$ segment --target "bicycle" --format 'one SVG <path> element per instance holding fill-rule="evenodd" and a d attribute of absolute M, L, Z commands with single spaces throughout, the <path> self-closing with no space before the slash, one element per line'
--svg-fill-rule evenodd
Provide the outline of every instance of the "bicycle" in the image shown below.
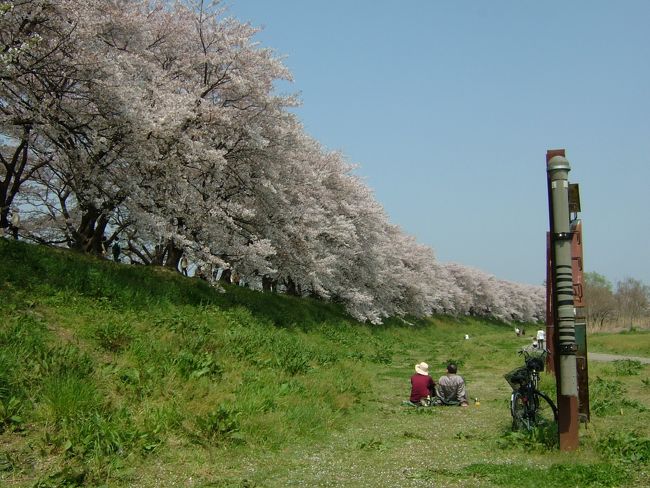
<path fill-rule="evenodd" d="M 513 420 L 512 425 L 513 430 L 519 430 L 523 428 L 531 430 L 538 426 L 547 425 L 558 420 L 558 413 L 557 408 L 551 399 L 544 393 L 538 390 L 539 374 L 544 368 L 545 357 L 548 351 L 544 351 L 532 353 L 523 349 L 519 354 L 524 354 L 525 366 L 515 369 L 504 376 L 514 391 L 511 395 L 510 408 Z"/>

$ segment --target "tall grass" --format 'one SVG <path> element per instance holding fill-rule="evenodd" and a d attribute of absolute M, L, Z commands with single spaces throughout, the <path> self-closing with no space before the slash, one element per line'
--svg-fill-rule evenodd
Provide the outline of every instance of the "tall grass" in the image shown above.
<path fill-rule="evenodd" d="M 138 452 L 144 455 L 175 439 L 212 447 L 252 445 L 278 449 L 295 439 L 319 438 L 342 425 L 343 413 L 358 407 L 369 394 L 369 378 L 362 372 L 365 363 L 390 363 L 392 356 L 391 345 L 375 337 L 371 329 L 347 318 L 337 306 L 229 287 L 226 293 L 219 293 L 200 280 L 188 279 L 166 270 L 121 265 L 65 251 L 0 240 L 0 287 L 3 297 L 0 333 L 0 426 L 28 425 L 35 436 L 40 431 L 43 450 L 64 460 L 79 459 L 87 468 L 80 475 L 86 484 L 105 476 L 105 461 L 92 464 L 88 460 L 124 458 Z M 54 480 L 72 474 L 50 473 Z"/>

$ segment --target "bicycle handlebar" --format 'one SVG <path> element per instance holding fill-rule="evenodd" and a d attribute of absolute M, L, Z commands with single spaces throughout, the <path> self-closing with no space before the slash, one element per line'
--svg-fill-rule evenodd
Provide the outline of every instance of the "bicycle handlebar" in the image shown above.
<path fill-rule="evenodd" d="M 542 355 L 546 355 L 550 354 L 550 350 L 546 349 L 536 349 L 532 351 L 530 351 L 525 349 L 521 349 L 518 351 L 518 355 L 523 355 L 530 356 L 532 352 L 533 353 L 536 353 Z"/>

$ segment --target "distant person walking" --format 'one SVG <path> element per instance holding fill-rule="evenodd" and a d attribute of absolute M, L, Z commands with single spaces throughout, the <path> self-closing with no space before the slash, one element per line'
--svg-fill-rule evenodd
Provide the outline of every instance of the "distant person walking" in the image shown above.
<path fill-rule="evenodd" d="M 457 374 L 457 367 L 454 363 L 447 364 L 447 374 L 441 377 L 436 388 L 436 394 L 440 402 L 445 405 L 459 405 L 464 407 L 468 407 L 467 397 L 464 378 Z"/>
<path fill-rule="evenodd" d="M 188 260 L 186 256 L 184 254 L 181 258 L 180 263 L 181 273 L 186 276 L 188 276 Z"/>

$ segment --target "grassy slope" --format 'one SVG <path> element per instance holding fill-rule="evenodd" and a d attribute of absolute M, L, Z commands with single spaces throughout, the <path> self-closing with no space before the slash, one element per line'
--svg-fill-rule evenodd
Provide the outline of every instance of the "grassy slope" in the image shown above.
<path fill-rule="evenodd" d="M 0 485 L 14 486 L 298 486 L 647 486 L 650 449 L 648 367 L 627 368 L 623 365 L 591 364 L 593 420 L 588 429 L 581 429 L 581 450 L 571 454 L 545 449 L 543 438 L 509 434 L 508 387 L 501 375 L 519 364 L 514 351 L 526 342 L 503 324 L 438 317 L 425 321 L 390 321 L 382 327 L 369 327 L 350 320 L 337 306 L 229 287 L 220 294 L 202 282 L 163 270 L 119 265 L 71 253 L 0 240 Z M 425 359 L 440 374 L 447 358 L 459 361 L 472 397 L 480 397 L 480 407 L 416 410 L 399 405 L 408 393 L 408 379 L 415 363 Z M 615 390 L 627 390 L 624 401 L 607 393 Z M 598 335 L 599 347 L 607 349 L 608 340 Z M 551 378 L 545 377 L 544 389 L 553 389 Z"/>

